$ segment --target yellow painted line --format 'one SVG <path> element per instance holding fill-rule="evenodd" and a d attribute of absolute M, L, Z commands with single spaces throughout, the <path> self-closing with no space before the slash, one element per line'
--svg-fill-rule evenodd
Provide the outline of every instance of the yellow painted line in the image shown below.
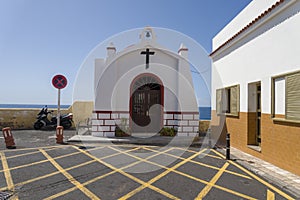
<path fill-rule="evenodd" d="M 189 162 L 202 166 L 213 169 L 218 170 L 220 170 L 220 168 L 210 165 L 196 161 L 192 160 L 190 161 Z M 252 178 L 248 176 L 234 172 L 229 170 L 225 170 L 225 173 L 227 173 L 237 176 L 242 177 L 248 179 L 250 179 L 251 181 Z M 163 153 L 166 155 L 179 159 L 184 160 L 184 158 L 177 156 L 174 155 L 169 153 Z M 154 150 L 151 151 L 159 152 L 160 151 Z M 150 150 L 152 149 L 148 149 L 146 146 L 145 149 Z"/>
<path fill-rule="evenodd" d="M 16 149 L 4 150 L 0 151 L 1 152 L 15 152 L 20 151 L 33 150 L 37 150 L 41 148 L 43 149 L 47 149 L 54 148 L 54 149 L 59 148 L 64 148 L 67 146 L 46 146 L 44 147 L 40 147 L 26 148 L 18 149 L 17 147 Z"/>
<path fill-rule="evenodd" d="M 117 171 L 112 171 L 108 173 L 103 175 L 90 180 L 82 184 L 84 186 L 85 186 L 103 178 L 112 174 L 117 173 Z M 48 199 L 54 199 L 64 195 L 77 189 L 79 188 L 75 187 L 72 187 L 74 188 L 71 188 L 56 194 L 52 196 L 48 197 Z M 116 153 L 111 155 L 109 155 L 102 158 L 107 158 L 121 154 L 122 153 Z M 73 147 L 73 148 L 81 152 L 84 150 L 78 149 L 79 148 L 75 145 L 71 147 Z M 127 150 L 127 152 L 132 151 L 133 151 L 140 148 L 141 147 L 135 147 L 137 148 Z M 89 155 L 87 156 L 90 157 L 91 157 L 93 162 L 100 162 Z M 70 170 L 74 168 L 76 168 L 76 166 L 74 166 L 65 170 Z M 133 163 L 129 165 L 133 165 L 132 166 L 139 163 L 137 162 Z"/>
<path fill-rule="evenodd" d="M 137 178 L 130 174 L 123 171 L 122 168 L 117 168 L 108 163 L 107 163 L 100 159 L 96 157 L 89 154 L 89 153 L 82 151 L 84 150 L 79 149 L 79 151 L 81 151 L 92 158 L 96 160 L 102 164 L 119 173 L 140 184 L 144 187 L 146 188 L 147 187 L 171 199 L 178 199 L 178 198 L 156 187 Z M 128 168 L 129 164 L 128 166 L 124 166 L 127 168 Z M 132 165 L 133 166 L 131 163 L 130 166 Z M 142 161 L 137 161 L 140 162 Z M 124 167 L 123 168 L 124 170 Z"/>
<path fill-rule="evenodd" d="M 48 147 L 45 147 L 33 149 L 33 150 L 37 150 L 35 151 L 22 154 L 20 154 L 12 156 L 7 157 L 7 159 L 9 159 L 25 156 L 35 154 L 40 153 L 39 150 L 40 149 L 45 149 L 45 151 L 48 151 L 46 152 L 60 148 L 63 148 L 59 146 L 55 147 L 57 148 L 52 148 L 54 147 L 52 146 Z"/>
<path fill-rule="evenodd" d="M 59 171 L 55 171 L 55 172 L 48 174 L 47 174 L 43 176 L 38 177 L 22 182 L 15 184 L 16 188 L 18 186 L 22 186 L 26 184 L 30 183 L 46 178 L 53 176 L 60 173 Z M 92 160 L 87 162 L 71 167 L 70 167 L 64 170 L 68 171 L 76 168 L 77 168 L 90 164 L 97 161 L 94 160 Z"/>
<path fill-rule="evenodd" d="M 13 192 L 14 192 L 15 187 L 13 182 L 11 174 L 9 168 L 6 157 L 5 156 L 4 152 L 0 152 L 0 155 L 3 168 L 5 171 L 4 170 L 4 174 L 6 181 L 7 185 L 7 189 L 5 189 Z M 14 195 L 11 199 L 18 200 L 18 196 Z M 3 191 L 2 189 L 1 191 Z"/>
<path fill-rule="evenodd" d="M 293 198 L 287 194 L 277 188 L 269 183 L 265 181 L 251 172 L 244 168 L 238 164 L 232 161 L 229 161 L 229 163 L 237 167 L 261 183 L 269 188 L 282 196 L 287 199 L 291 200 L 295 199 Z M 225 156 L 215 150 L 211 150 L 215 153 L 219 155 L 224 158 L 225 158 Z"/>
<path fill-rule="evenodd" d="M 47 174 L 43 176 L 37 177 L 33 179 L 32 179 L 22 182 L 15 184 L 15 186 L 20 186 L 36 181 L 52 176 L 53 176 L 59 173 L 58 171 L 56 172 L 52 172 L 54 173 Z M 91 160 L 75 166 L 67 168 L 68 169 L 64 169 L 67 171 L 84 166 L 97 161 L 93 160 Z M 64 155 L 53 158 L 54 160 L 69 156 L 70 154 L 66 154 L 68 155 Z M 117 155 L 122 154 L 120 153 L 116 153 L 111 155 L 106 156 L 106 158 L 107 158 Z M 75 153 L 70 153 L 73 155 L 76 153 L 80 153 L 79 154 L 82 152 L 73 152 Z M 4 190 L 8 188 L 0 188 L 0 190 Z M 47 162 L 49 162 L 49 160 L 44 160 Z M 100 148 L 102 148 L 101 146 Z M 128 151 L 130 151 L 129 149 Z"/>
<path fill-rule="evenodd" d="M 205 151 L 207 150 L 205 149 L 201 150 L 203 151 L 198 152 L 191 156 L 185 159 L 179 163 L 178 163 L 174 166 L 155 177 L 153 178 L 145 184 L 139 187 L 122 197 L 119 199 L 127 199 L 133 196 L 134 195 L 147 187 L 148 187 L 155 182 L 168 174 L 173 170 L 174 170 L 179 167 L 188 162 Z"/>
<path fill-rule="evenodd" d="M 29 155 L 36 154 L 40 153 L 38 150 L 37 151 L 31 152 L 26 153 L 12 156 L 7 157 L 7 159 L 10 159 L 24 156 Z"/>
<path fill-rule="evenodd" d="M 267 200 L 275 200 L 275 194 L 269 190 L 267 190 Z"/>
<path fill-rule="evenodd" d="M 1 160 L 4 171 L 4 175 L 6 180 L 8 190 L 13 191 L 14 191 L 14 185 L 10 171 L 5 155 L 3 152 L 0 152 Z"/>
<path fill-rule="evenodd" d="M 208 182 L 184 173 L 167 167 L 150 161 L 149 160 L 140 158 L 133 155 L 127 154 L 128 155 L 137 159 L 141 160 L 141 161 L 149 163 L 165 169 L 170 170 L 173 172 L 185 177 L 189 178 L 195 181 L 202 183 L 206 185 L 210 183 Z M 213 187 L 215 187 L 219 189 L 235 195 L 243 198 L 248 199 L 254 200 L 256 199 L 249 196 L 243 194 L 217 185 L 213 185 Z M 216 168 L 219 170 L 220 170 L 220 168 Z M 224 172 L 226 171 L 225 169 Z M 163 154 L 165 154 L 164 152 Z"/>
<path fill-rule="evenodd" d="M 77 187 L 73 187 L 71 188 L 70 188 L 54 195 L 49 197 L 43 200 L 52 200 L 59 197 L 67 194 L 78 189 Z M 84 186 L 85 186 L 96 181 L 106 177 L 112 174 L 116 173 L 116 171 L 112 171 L 108 173 L 93 179 L 82 184 Z"/>
<path fill-rule="evenodd" d="M 92 199 L 96 199 L 94 200 L 101 199 L 99 198 L 89 190 L 82 185 L 82 184 L 72 177 L 72 175 L 70 174 L 64 169 L 51 157 L 47 154 L 47 152 L 41 149 L 40 150 L 45 157 L 52 163 L 52 165 L 56 167 L 60 173 L 61 173 L 73 184 L 87 196 Z"/>
<path fill-rule="evenodd" d="M 47 162 L 49 162 L 49 160 L 42 160 L 40 161 L 39 161 L 31 163 L 18 166 L 10 168 L 9 170 L 14 170 L 18 169 L 32 166 L 40 164 Z M 58 159 L 63 158 L 74 155 L 79 154 L 81 153 L 79 152 L 75 152 L 73 153 L 72 153 L 60 156 L 53 158 L 54 159 Z M 2 170 L 0 170 L 0 172 L 2 172 L 6 170 L 4 169 Z"/>
<path fill-rule="evenodd" d="M 229 165 L 230 164 L 226 162 L 223 166 L 217 173 L 203 189 L 198 195 L 196 198 L 197 199 L 202 199 L 208 194 L 211 189 L 219 179 L 224 172 L 225 170 Z"/>

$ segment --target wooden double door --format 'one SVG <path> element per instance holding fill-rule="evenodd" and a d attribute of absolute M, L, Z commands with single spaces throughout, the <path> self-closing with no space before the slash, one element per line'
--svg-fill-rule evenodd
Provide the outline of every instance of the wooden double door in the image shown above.
<path fill-rule="evenodd" d="M 161 86 L 158 84 L 146 84 L 136 89 L 132 95 L 132 99 L 131 112 L 132 123 L 131 128 L 133 133 L 151 133 L 158 132 L 161 128 L 162 121 L 162 117 Z"/>

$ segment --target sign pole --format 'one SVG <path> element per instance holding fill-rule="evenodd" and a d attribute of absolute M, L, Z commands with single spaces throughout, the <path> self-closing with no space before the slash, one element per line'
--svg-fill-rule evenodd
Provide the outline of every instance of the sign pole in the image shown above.
<path fill-rule="evenodd" d="M 60 90 L 62 89 L 58 89 L 58 101 L 57 116 L 57 126 L 60 126 Z"/>
<path fill-rule="evenodd" d="M 53 86 L 58 89 L 58 99 L 57 116 L 57 126 L 60 126 L 60 115 L 61 117 L 60 108 L 60 93 L 61 89 L 65 88 L 67 84 L 67 78 L 62 75 L 57 75 L 53 77 L 52 82 Z"/>

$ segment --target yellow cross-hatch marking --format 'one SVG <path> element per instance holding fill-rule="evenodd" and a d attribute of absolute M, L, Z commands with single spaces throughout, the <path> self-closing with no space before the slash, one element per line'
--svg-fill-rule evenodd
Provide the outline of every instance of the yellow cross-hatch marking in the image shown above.
<path fill-rule="evenodd" d="M 126 195 L 120 198 L 121 199 L 127 199 L 133 196 L 134 195 L 147 187 L 148 187 L 155 182 L 171 172 L 173 170 L 174 170 L 179 167 L 186 163 L 190 160 L 191 160 L 205 151 L 207 150 L 205 149 L 201 150 L 203 151 L 198 152 L 182 161 L 169 169 L 168 169 L 159 175 L 153 178 L 145 184 L 137 188 Z"/>
<path fill-rule="evenodd" d="M 285 198 L 290 200 L 294 200 L 294 198 L 293 198 L 277 188 L 269 183 L 260 178 L 251 172 L 242 167 L 238 164 L 230 160 L 231 161 L 227 161 L 231 164 L 237 167 L 255 179 L 264 185 L 276 192 Z M 213 149 L 211 150 L 218 155 L 219 155 L 224 158 L 225 158 L 225 156 Z"/>
<path fill-rule="evenodd" d="M 117 168 L 108 163 L 107 163 L 100 159 L 94 156 L 93 156 L 86 152 L 80 149 L 78 150 L 81 151 L 90 157 L 95 159 L 102 164 L 119 173 L 140 184 L 145 188 L 148 187 L 153 190 L 171 199 L 178 199 L 178 198 L 156 187 L 151 185 L 150 184 L 139 179 L 130 174 L 123 171 L 122 168 Z M 136 162 L 140 162 L 142 161 L 138 161 Z M 126 168 L 128 167 L 127 165 Z"/>
<path fill-rule="evenodd" d="M 223 166 L 211 180 L 205 187 L 198 195 L 196 198 L 196 199 L 200 199 L 204 198 L 215 184 L 217 181 L 221 176 L 224 172 L 225 170 L 229 165 L 229 163 L 225 163 Z"/>
<path fill-rule="evenodd" d="M 275 194 L 269 190 L 267 190 L 267 200 L 275 200 Z"/>
<path fill-rule="evenodd" d="M 119 170 L 122 170 L 140 163 L 142 161 L 137 161 L 135 162 L 134 162 L 117 170 L 112 169 L 113 171 L 103 175 L 90 180 L 82 184 L 84 186 L 85 186 L 103 178 L 115 173 L 119 172 Z M 73 191 L 77 189 L 77 187 L 72 187 L 74 188 L 71 188 L 62 192 L 58 193 L 57 194 L 50 197 L 47 198 L 49 199 L 53 199 L 66 194 Z M 93 159 L 101 164 L 108 164 L 103 161 L 94 156 L 93 156 L 86 152 L 80 149 L 77 149 L 77 150 L 82 152 Z M 121 153 L 120 152 L 115 154 L 110 155 L 100 158 L 103 159 L 118 155 L 123 153 L 126 152 L 134 151 L 141 148 L 142 147 L 138 147 L 128 150 L 125 151 Z M 171 150 L 169 149 L 166 150 L 150 156 L 148 157 L 146 158 L 149 159 L 165 152 Z M 74 146 L 71 147 L 75 148 Z"/>
<path fill-rule="evenodd" d="M 62 173 L 75 187 L 70 188 L 48 198 L 46 199 L 53 199 L 68 193 L 77 189 L 81 190 L 87 196 L 92 199 L 100 199 L 94 194 L 85 187 L 85 186 L 110 175 L 115 173 L 119 173 L 142 185 L 120 198 L 122 199 L 126 199 L 131 197 L 142 190 L 148 188 L 157 192 L 171 199 L 178 199 L 178 198 L 153 185 L 152 184 L 168 174 L 168 173 L 173 172 L 202 183 L 206 185 L 196 198 L 197 199 L 201 199 L 206 196 L 213 187 L 246 199 L 255 199 L 248 196 L 226 188 L 216 185 L 216 183 L 223 173 L 228 173 L 250 179 L 254 178 L 256 180 L 260 182 L 268 188 L 266 191 L 266 196 L 267 200 L 275 200 L 275 192 L 287 199 L 294 199 L 283 192 L 255 175 L 232 161 L 225 163 L 222 168 L 217 167 L 197 161 L 191 159 L 199 155 L 207 156 L 218 159 L 223 159 L 226 157 L 215 150 L 212 150 L 217 156 L 204 153 L 205 148 L 201 153 L 193 150 L 176 147 L 170 148 L 164 151 L 159 151 L 149 147 L 138 147 L 124 151 L 108 146 L 104 146 L 88 150 L 93 151 L 105 147 L 117 151 L 117 153 L 98 158 L 95 157 L 83 150 L 75 148 L 78 151 L 52 158 L 46 151 L 54 150 L 63 147 L 61 146 L 51 146 L 53 147 L 32 148 L 12 150 L 13 152 L 28 150 L 32 149 L 37 151 L 20 154 L 6 157 L 7 156 L 3 153 L 7 151 L 0 151 L 1 160 L 3 168 L 0 172 L 3 172 L 8 186 L 4 188 L 0 188 L 0 191 L 9 190 L 14 192 L 14 188 L 20 186 L 52 176 L 56 174 Z M 55 166 L 58 171 L 16 184 L 14 183 L 11 175 L 11 171 L 17 169 L 39 164 L 45 162 L 50 162 Z M 110 172 L 92 179 L 82 184 L 73 177 L 67 171 L 90 164 L 91 163 L 98 162 L 113 170 Z M 142 162 L 152 164 L 167 170 L 147 182 L 141 180 L 122 170 L 133 166 Z M 208 182 L 176 170 L 179 167 L 188 162 L 196 164 L 213 169 L 218 170 L 214 177 Z M 9 168 L 7 160 L 14 158 L 40 153 L 41 152 L 47 159 L 24 165 Z M 82 154 L 89 156 L 92 160 L 64 169 L 54 160 L 74 155 Z M 121 168 L 115 167 L 104 161 L 103 159 L 119 155 L 121 154 L 128 155 L 138 160 L 138 161 L 132 163 Z M 173 157 L 183 161 L 170 168 L 148 160 L 160 154 Z M 127 153 L 141 148 L 156 153 L 145 158 L 138 157 L 128 153 Z M 177 149 L 183 151 L 187 151 L 195 154 L 188 158 L 184 158 L 166 152 L 173 150 Z M 250 176 L 248 176 L 231 171 L 225 169 L 231 164 L 237 167 Z M 13 199 L 18 199 L 18 197 L 14 195 Z"/>
<path fill-rule="evenodd" d="M 206 181 L 184 173 L 167 167 L 154 162 L 152 162 L 146 159 L 140 158 L 136 156 L 127 153 L 123 153 L 125 154 L 132 157 L 144 162 L 146 162 L 150 164 L 155 165 L 164 169 L 169 170 L 170 170 L 175 173 L 188 178 L 190 179 L 204 184 L 207 185 L 210 183 Z M 212 186 L 215 187 L 226 192 L 233 194 L 237 196 L 239 196 L 243 198 L 251 200 L 255 200 L 255 198 L 253 198 L 244 194 L 228 189 L 221 186 L 215 185 Z M 166 155 L 168 154 L 166 153 L 162 153 Z M 147 147 L 143 147 L 146 149 L 147 149 Z M 216 168 L 219 170 L 220 170 L 220 168 Z M 114 147 L 109 147 L 112 148 Z M 190 162 L 193 160 L 189 161 Z"/>
<path fill-rule="evenodd" d="M 82 185 L 82 184 L 72 177 L 72 175 L 70 174 L 64 169 L 51 157 L 43 150 L 41 148 L 40 150 L 42 153 L 52 164 L 54 166 L 73 184 L 87 196 L 91 199 L 95 200 L 99 199 L 101 198 L 99 198 L 89 190 Z"/>
<path fill-rule="evenodd" d="M 197 161 L 192 160 L 190 161 L 189 162 L 202 166 L 213 169 L 218 170 L 220 170 L 220 168 L 210 165 L 202 163 Z M 240 174 L 229 170 L 225 170 L 225 172 L 233 175 L 242 177 L 248 179 L 252 179 L 251 177 L 243 175 L 244 174 Z M 182 160 L 184 160 L 184 158 L 168 153 L 164 153 L 164 154 L 169 156 L 172 157 Z M 145 149 L 156 152 L 160 152 L 156 150 L 155 150 L 145 147 Z M 207 154 L 200 154 L 203 155 L 209 155 Z M 216 157 L 220 159 L 220 157 L 214 156 Z"/>
<path fill-rule="evenodd" d="M 13 182 L 11 174 L 9 168 L 4 152 L 0 152 L 1 160 L 3 168 L 5 171 L 4 170 L 4 174 L 6 181 L 8 190 L 12 191 L 13 192 L 14 192 L 15 187 Z M 13 196 L 12 199 L 17 200 L 18 200 L 18 196 Z"/>

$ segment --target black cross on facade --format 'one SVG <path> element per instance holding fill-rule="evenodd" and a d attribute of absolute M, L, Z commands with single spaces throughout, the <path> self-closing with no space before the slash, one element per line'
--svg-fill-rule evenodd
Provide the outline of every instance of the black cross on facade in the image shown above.
<path fill-rule="evenodd" d="M 147 47 L 146 51 L 142 51 L 141 54 L 142 55 L 146 55 L 146 69 L 150 68 L 149 67 L 149 55 L 153 55 L 156 53 L 154 52 L 150 52 L 150 51 Z"/>

